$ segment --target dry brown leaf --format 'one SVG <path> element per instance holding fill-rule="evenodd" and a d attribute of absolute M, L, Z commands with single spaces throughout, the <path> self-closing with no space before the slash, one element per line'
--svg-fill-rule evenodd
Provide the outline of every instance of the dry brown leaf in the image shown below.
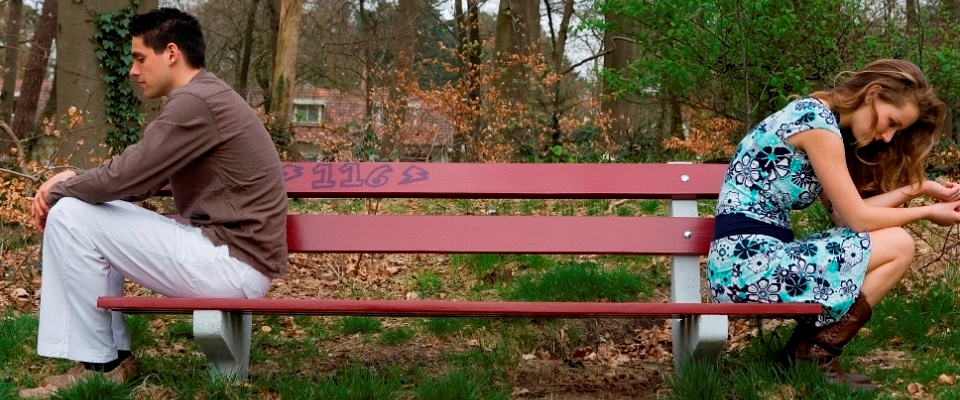
<path fill-rule="evenodd" d="M 586 357 L 588 355 L 592 353 L 592 349 L 589 347 L 583 347 L 585 348 L 580 348 L 574 351 L 572 355 L 572 358 L 577 359 L 582 359 Z"/>
<path fill-rule="evenodd" d="M 915 382 L 907 385 L 907 390 L 910 394 L 914 395 L 918 395 L 922 393 L 923 391 L 923 386 L 920 384 Z"/>

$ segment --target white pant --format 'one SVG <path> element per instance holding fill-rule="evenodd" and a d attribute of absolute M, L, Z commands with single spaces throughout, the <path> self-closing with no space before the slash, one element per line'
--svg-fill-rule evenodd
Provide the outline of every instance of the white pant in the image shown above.
<path fill-rule="evenodd" d="M 130 334 L 121 313 L 98 308 L 96 303 L 98 296 L 122 296 L 125 277 L 165 296 L 184 297 L 262 298 L 268 291 L 271 279 L 243 262 L 231 257 L 226 246 L 216 246 L 204 236 L 199 228 L 188 226 L 132 204 L 118 201 L 95 206 L 70 197 L 60 200 L 51 210 L 46 223 L 42 259 L 42 280 L 37 353 L 42 356 L 61 358 L 84 362 L 103 363 L 117 359 L 117 350 L 130 350 Z"/>

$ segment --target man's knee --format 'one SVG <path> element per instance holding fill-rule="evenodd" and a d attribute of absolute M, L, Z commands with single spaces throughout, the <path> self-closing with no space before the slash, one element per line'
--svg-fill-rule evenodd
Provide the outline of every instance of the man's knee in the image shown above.
<path fill-rule="evenodd" d="M 46 223 L 48 228 L 61 224 L 73 218 L 89 214 L 91 205 L 75 198 L 65 197 L 59 200 L 49 211 Z"/>

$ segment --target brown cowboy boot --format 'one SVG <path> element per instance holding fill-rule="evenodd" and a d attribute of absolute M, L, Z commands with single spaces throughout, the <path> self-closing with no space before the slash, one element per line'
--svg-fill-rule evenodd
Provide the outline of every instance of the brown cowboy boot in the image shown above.
<path fill-rule="evenodd" d="M 786 368 L 791 368 L 795 363 L 797 358 L 810 358 L 808 357 L 800 357 L 797 350 L 800 342 L 808 340 L 815 333 L 816 327 L 812 322 L 800 320 L 797 320 L 798 324 L 793 331 L 786 345 L 784 355 L 780 359 L 780 363 Z M 852 382 L 865 383 L 871 383 L 870 378 L 865 375 L 846 372 L 847 380 Z"/>
<path fill-rule="evenodd" d="M 837 358 L 842 354 L 842 349 L 872 317 L 872 308 L 862 293 L 860 293 L 847 313 L 834 323 L 823 327 L 808 326 L 798 325 L 798 337 L 794 345 L 788 344 L 788 350 L 793 354 L 787 355 L 794 359 L 807 359 L 816 361 L 821 370 L 825 373 L 827 380 L 836 383 L 843 383 L 853 389 L 874 391 L 878 388 L 865 376 L 860 375 L 848 374 L 842 370 Z"/>

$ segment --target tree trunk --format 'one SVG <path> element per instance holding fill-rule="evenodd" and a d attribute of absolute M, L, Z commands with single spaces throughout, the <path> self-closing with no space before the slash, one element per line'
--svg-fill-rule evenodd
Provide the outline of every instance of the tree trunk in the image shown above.
<path fill-rule="evenodd" d="M 44 123 L 44 129 L 48 123 L 55 123 L 55 115 L 57 108 L 57 65 L 54 63 L 54 75 L 48 99 L 42 111 L 36 120 L 40 123 Z M 42 135 L 35 140 L 30 140 L 23 146 L 26 154 L 33 154 L 35 150 L 53 144 L 54 137 Z"/>
<path fill-rule="evenodd" d="M 56 47 L 58 65 L 70 67 L 57 68 L 57 76 L 55 80 L 67 90 L 57 90 L 57 116 L 66 116 L 70 107 L 74 107 L 84 115 L 84 125 L 73 129 L 61 126 L 65 141 L 57 154 L 58 157 L 67 157 L 71 165 L 83 168 L 98 164 L 99 160 L 108 156 L 108 149 L 101 145 L 112 126 L 105 121 L 105 84 L 101 78 L 101 68 L 94 54 L 98 46 L 91 39 L 94 35 L 96 28 L 91 12 L 98 13 L 120 10 L 130 5 L 129 0 L 87 0 L 82 2 L 70 1 L 58 1 L 58 18 Z M 144 12 L 157 8 L 157 0 L 141 0 L 138 7 L 138 12 Z M 142 110 L 147 110 L 158 106 L 160 100 L 151 100 L 141 99 L 143 106 Z"/>
<path fill-rule="evenodd" d="M 16 87 L 19 65 L 20 30 L 22 15 L 22 0 L 10 0 L 9 5 L 9 15 L 7 23 L 7 30 L 4 39 L 5 51 L 2 77 L 3 81 L 2 90 L 0 90 L 0 120 L 10 123 L 14 105 Z M 6 150 L 7 146 L 2 147 Z"/>
<path fill-rule="evenodd" d="M 296 70 L 302 11 L 302 0 L 283 0 L 281 3 L 280 26 L 272 85 L 272 100 L 274 104 L 273 110 L 276 116 L 277 125 L 290 132 L 294 95 L 293 91 L 296 80 Z"/>
<path fill-rule="evenodd" d="M 953 23 L 960 22 L 960 0 L 941 0 L 941 3 L 948 13 Z"/>
<path fill-rule="evenodd" d="M 601 99 L 601 108 L 604 113 L 609 115 L 611 119 L 611 135 L 615 143 L 628 144 L 633 144 L 632 132 L 636 123 L 636 119 L 639 113 L 638 103 L 631 101 L 604 83 L 604 90 Z M 612 22 L 613 29 L 609 28 L 604 32 L 604 49 L 607 53 L 604 57 L 604 69 L 615 71 L 623 71 L 636 57 L 636 45 L 632 42 L 621 38 L 625 36 L 620 26 L 622 18 L 609 12 L 604 18 Z"/>
<path fill-rule="evenodd" d="M 526 84 L 524 63 L 529 61 L 529 56 L 534 54 L 539 37 L 540 28 L 539 21 L 539 2 L 535 0 L 500 0 L 496 24 L 495 50 L 494 59 L 497 65 L 505 71 L 500 79 L 504 94 L 516 102 L 525 102 L 526 94 L 524 88 Z"/>
<path fill-rule="evenodd" d="M 455 0 L 455 8 L 454 12 L 457 24 L 458 52 L 461 60 L 460 77 L 461 85 L 465 90 L 468 104 L 466 110 L 474 110 L 473 106 L 479 104 L 480 100 L 479 68 L 481 61 L 481 46 L 479 34 L 479 9 L 478 0 L 466 0 L 466 10 L 462 0 Z M 468 126 L 456 129 L 451 145 L 451 162 L 462 162 L 467 161 L 466 147 L 475 137 L 479 137 L 480 128 L 477 116 L 470 111 L 465 111 L 462 116 L 470 122 Z"/>
<path fill-rule="evenodd" d="M 384 82 L 388 89 L 387 101 L 384 105 L 385 128 L 382 133 L 379 153 L 380 159 L 385 161 L 399 155 L 402 143 L 400 136 L 408 118 L 406 91 L 402 85 L 409 84 L 408 77 L 412 77 L 411 71 L 412 63 L 415 57 L 417 38 L 416 28 L 421 8 L 420 0 L 399 0 L 397 8 L 397 21 L 394 51 L 395 55 L 393 75 L 388 78 L 393 82 Z"/>
<path fill-rule="evenodd" d="M 270 62 L 275 62 L 277 56 L 280 33 L 281 5 L 280 0 L 265 0 L 264 2 L 269 13 L 269 17 L 270 27 L 268 41 L 270 48 L 270 57 L 268 58 Z M 267 66 L 265 73 L 258 73 L 259 82 L 264 94 L 264 110 L 268 113 L 272 112 L 274 108 L 274 104 L 271 97 L 274 90 L 272 86 L 272 81 L 275 74 L 276 64 Z"/>
<path fill-rule="evenodd" d="M 561 20 L 557 34 L 553 41 L 553 62 L 555 69 L 558 73 L 562 71 L 562 66 L 564 59 L 565 47 L 569 29 L 570 22 L 574 9 L 574 0 L 563 0 L 564 7 Z M 544 0 L 545 4 L 549 4 L 549 0 Z"/>
<path fill-rule="evenodd" d="M 19 99 L 16 104 L 16 110 L 12 128 L 17 137 L 23 139 L 32 135 L 35 125 L 35 118 L 40 94 L 43 82 L 47 74 L 48 57 L 56 31 L 58 0 L 44 0 L 38 26 L 30 49 L 30 56 L 26 66 L 24 78 L 21 87 Z"/>
<path fill-rule="evenodd" d="M 905 6 L 906 22 L 906 28 L 909 33 L 915 32 L 919 24 L 918 7 L 917 0 L 906 0 Z"/>
<path fill-rule="evenodd" d="M 253 43 L 253 32 L 255 28 L 256 16 L 260 0 L 251 0 L 251 4 L 247 14 L 244 29 L 242 47 L 241 63 L 237 80 L 237 92 L 246 99 L 248 99 L 248 89 L 249 73 Z"/>
<path fill-rule="evenodd" d="M 544 0 L 550 36 L 550 65 L 553 73 L 560 74 L 564 72 L 563 66 L 565 49 L 570 20 L 573 12 L 574 5 L 572 0 L 563 0 L 563 7 L 560 24 L 555 31 L 553 20 L 553 11 L 551 0 Z M 562 145 L 561 140 L 563 134 L 560 123 L 565 111 L 563 106 L 566 100 L 560 82 L 556 82 L 550 92 L 549 107 L 551 140 L 548 146 Z"/>

